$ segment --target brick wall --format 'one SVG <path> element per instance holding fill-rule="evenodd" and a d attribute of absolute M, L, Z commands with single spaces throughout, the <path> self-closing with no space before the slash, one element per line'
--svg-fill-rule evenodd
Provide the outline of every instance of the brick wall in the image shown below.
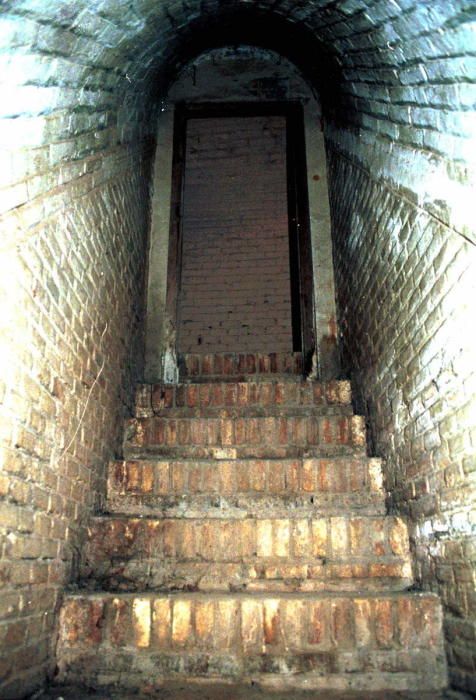
<path fill-rule="evenodd" d="M 141 324 L 146 230 L 148 222 L 148 178 L 152 144 L 141 134 L 139 123 L 133 130 L 117 117 L 117 101 L 109 92 L 107 74 L 99 72 L 82 91 L 86 51 L 94 58 L 93 43 L 78 35 L 76 63 L 61 56 L 65 46 L 54 41 L 67 33 L 32 20 L 0 17 L 0 38 L 18 49 L 19 55 L 1 54 L 7 85 L 1 109 L 0 257 L 2 268 L 0 283 L 0 529 L 2 560 L 0 566 L 0 697 L 20 697 L 43 682 L 46 673 L 54 667 L 56 613 L 64 585 L 75 576 L 88 514 L 99 504 L 105 489 L 105 463 L 120 448 L 121 418 L 131 401 L 132 389 L 141 371 Z"/>
<path fill-rule="evenodd" d="M 148 177 L 152 147 L 138 110 L 124 100 L 129 83 L 122 75 L 118 85 L 107 39 L 97 39 L 80 2 L 67 9 L 64 5 L 27 7 L 12 3 L 0 13 L 0 36 L 4 99 L 0 107 L 0 257 L 2 269 L 0 284 L 0 522 L 1 553 L 0 648 L 0 697 L 18 699 L 42 684 L 54 667 L 57 613 L 64 585 L 75 578 L 89 512 L 98 506 L 105 491 L 105 464 L 120 448 L 122 416 L 131 402 L 132 389 L 141 371 L 142 337 L 141 323 L 146 233 L 148 222 Z"/>
<path fill-rule="evenodd" d="M 286 181 L 286 128 L 285 117 L 266 117 L 193 118 L 188 123 L 182 230 L 183 242 L 181 286 L 179 304 L 178 351 L 183 352 L 257 351 L 266 352 L 292 351 L 289 252 Z"/>
<path fill-rule="evenodd" d="M 121 149 L 103 154 L 87 162 L 95 171 L 54 190 L 59 205 L 55 211 L 54 200 L 31 199 L 4 220 L 15 227 L 13 235 L 2 241 L 2 276 L 0 294 L 3 309 L 0 325 L 2 364 L 0 370 L 0 529 L 2 543 L 0 621 L 2 697 L 19 697 L 21 692 L 40 683 L 53 662 L 55 615 L 63 586 L 75 573 L 88 513 L 97 506 L 105 489 L 105 463 L 120 447 L 122 415 L 130 401 L 131 389 L 140 370 L 141 271 L 144 266 L 144 230 L 147 220 L 146 159 L 139 149 Z M 40 220 L 28 226 L 34 216 Z"/>
<path fill-rule="evenodd" d="M 348 107 L 346 128 L 330 122 L 326 128 L 334 241 L 334 255 L 343 363 L 359 396 L 359 409 L 368 415 L 372 453 L 385 458 L 385 478 L 390 509 L 409 516 L 417 584 L 440 593 L 444 606 L 446 638 L 451 680 L 456 686 L 475 693 L 476 637 L 474 479 L 476 395 L 472 301 L 475 292 L 476 240 L 470 204 L 474 199 L 474 168 L 470 159 L 474 144 L 474 88 L 470 83 L 473 72 L 468 55 L 468 18 L 462 10 L 456 17 L 455 3 L 412 4 L 399 16 L 394 3 L 387 3 L 382 17 L 379 70 L 363 58 L 363 45 L 359 46 L 346 70 L 344 90 Z M 348 33 L 343 43 L 356 46 Z"/>
<path fill-rule="evenodd" d="M 417 584 L 439 592 L 445 608 L 445 626 L 451 675 L 457 686 L 474 690 L 474 665 L 476 654 L 475 538 L 474 487 L 476 392 L 472 303 L 476 290 L 474 245 L 426 211 L 410 202 L 342 154 L 330 149 L 330 170 L 335 240 L 335 257 L 344 363 L 360 395 L 360 409 L 369 415 L 372 453 L 386 458 L 385 480 L 391 509 L 410 517 Z"/>

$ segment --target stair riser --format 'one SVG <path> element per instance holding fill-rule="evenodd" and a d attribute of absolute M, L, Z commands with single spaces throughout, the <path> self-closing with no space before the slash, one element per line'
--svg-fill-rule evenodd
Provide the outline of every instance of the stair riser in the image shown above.
<path fill-rule="evenodd" d="M 343 508 L 353 503 L 363 505 L 383 504 L 381 462 L 376 459 L 349 459 L 298 460 L 170 461 L 120 461 L 110 463 L 108 473 L 108 505 L 110 509 L 140 506 L 155 507 L 173 507 L 174 503 L 184 505 L 184 499 L 188 499 L 192 508 L 194 499 L 201 496 L 204 502 L 207 496 L 216 503 L 219 495 L 222 506 L 225 501 L 231 502 L 234 496 L 243 503 L 236 507 L 259 508 L 260 498 L 267 507 L 287 508 L 283 498 L 288 498 L 290 508 L 308 505 Z"/>
<path fill-rule="evenodd" d="M 60 680 L 92 680 L 100 685 L 108 682 L 108 672 L 121 673 L 121 682 L 125 685 L 176 677 L 241 678 L 254 675 L 279 687 L 281 683 L 300 686 L 304 680 L 293 674 L 311 672 L 316 687 L 329 688 L 349 687 L 349 680 L 360 683 L 362 688 L 371 689 L 382 671 L 386 688 L 438 688 L 444 685 L 446 678 L 440 638 L 441 614 L 438 601 L 434 596 L 412 595 L 365 597 L 301 597 L 297 593 L 292 597 L 263 597 L 205 596 L 201 598 L 160 596 L 120 597 L 106 596 L 68 598 L 62 608 L 60 623 Z"/>
<path fill-rule="evenodd" d="M 143 385 L 138 388 L 136 395 L 136 417 L 151 417 L 155 415 L 186 415 L 198 410 L 204 415 L 219 411 L 244 411 L 299 410 L 327 411 L 352 412 L 350 386 L 348 382 L 335 381 L 324 384 L 309 382 L 279 382 L 215 383 L 180 385 L 176 386 L 166 385 Z"/>
<path fill-rule="evenodd" d="M 323 558 L 335 561 L 369 557 L 376 565 L 381 557 L 408 557 L 408 535 L 406 525 L 399 517 L 387 516 L 383 517 L 350 518 L 338 517 L 325 518 L 291 519 L 147 519 L 124 517 L 94 517 L 89 528 L 85 555 L 92 561 L 98 563 L 104 558 L 130 558 L 143 556 L 154 559 L 171 557 L 180 560 L 195 560 L 213 562 L 245 562 L 253 558 L 274 559 L 287 563 L 289 559 L 311 562 L 317 558 Z"/>
<path fill-rule="evenodd" d="M 326 582 L 330 584 L 340 580 L 349 587 L 381 585 L 381 580 L 392 581 L 401 587 L 411 582 L 407 528 L 400 519 L 391 517 L 349 519 L 335 517 L 318 519 L 170 520 L 148 520 L 128 518 L 95 518 L 89 530 L 89 539 L 83 551 L 82 579 L 99 582 L 108 589 L 135 590 L 146 588 L 221 590 L 239 586 L 262 590 L 267 581 L 270 587 L 283 580 L 293 579 L 292 590 L 299 586 L 295 580 L 301 580 L 305 590 L 322 589 Z"/>
<path fill-rule="evenodd" d="M 235 377 L 252 378 L 257 376 L 264 377 L 283 374 L 299 376 L 303 370 L 302 353 L 272 353 L 268 354 L 258 353 L 219 353 L 217 354 L 181 354 L 178 359 L 180 378 L 194 378 L 195 381 L 205 379 L 231 379 Z"/>
<path fill-rule="evenodd" d="M 132 419 L 127 424 L 127 439 L 124 448 L 126 457 L 132 451 L 190 447 L 201 453 L 200 448 L 225 449 L 229 448 L 238 450 L 238 453 L 269 451 L 270 455 L 283 450 L 287 454 L 295 448 L 317 448 L 325 450 L 363 448 L 365 444 L 365 424 L 363 418 L 359 416 L 327 418 L 302 417 L 288 418 L 275 418 L 202 419 L 204 418 L 180 419 L 152 418 Z"/>

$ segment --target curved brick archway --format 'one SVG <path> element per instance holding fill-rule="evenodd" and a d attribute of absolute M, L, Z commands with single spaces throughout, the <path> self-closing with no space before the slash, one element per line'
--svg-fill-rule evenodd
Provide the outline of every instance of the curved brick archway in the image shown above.
<path fill-rule="evenodd" d="M 473 317 L 474 277 L 473 175 L 474 165 L 475 45 L 471 3 L 460 0 L 331 0 L 292 2 L 287 0 L 154 2 L 147 0 L 58 1 L 8 0 L 0 10 L 2 85 L 0 140 L 2 162 L 0 192 L 2 238 L 0 407 L 2 424 L 0 485 L 4 591 L 0 612 L 5 697 L 18 697 L 41 684 L 54 667 L 53 641 L 58 601 L 64 585 L 74 577 L 88 515 L 104 498 L 106 460 L 120 452 L 121 416 L 130 409 L 133 383 L 142 376 L 142 328 L 146 247 L 149 220 L 149 187 L 157 111 L 168 84 L 186 61 L 206 48 L 237 40 L 259 43 L 289 56 L 318 89 L 324 106 L 342 358 L 370 419 L 374 451 L 387 459 L 386 482 L 391 507 L 411 516 L 416 581 L 441 593 L 444 605 L 451 676 L 459 687 L 473 690 L 475 666 L 473 488 L 475 444 L 475 398 Z"/>

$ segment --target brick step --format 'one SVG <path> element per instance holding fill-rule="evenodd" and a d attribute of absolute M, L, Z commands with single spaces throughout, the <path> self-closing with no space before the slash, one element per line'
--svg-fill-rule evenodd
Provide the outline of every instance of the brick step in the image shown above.
<path fill-rule="evenodd" d="M 273 377 L 300 376 L 303 372 L 303 359 L 301 353 L 243 353 L 185 354 L 179 353 L 178 359 L 179 374 L 182 382 L 190 379 L 195 382 L 206 381 L 243 381 Z"/>
<path fill-rule="evenodd" d="M 233 418 L 276 417 L 305 417 L 350 416 L 355 415 L 351 404 L 331 405 L 309 406 L 304 405 L 270 406 L 266 407 L 257 405 L 218 407 L 211 406 L 206 408 L 198 407 L 194 408 L 186 406 L 157 409 L 153 412 L 148 410 L 144 411 L 140 409 L 135 412 L 135 418 L 150 418 L 154 417 L 177 418 Z M 201 386 L 211 386 L 205 384 Z"/>
<path fill-rule="evenodd" d="M 135 416 L 139 418 L 166 415 L 186 415 L 199 410 L 202 415 L 225 411 L 265 411 L 293 409 L 307 410 L 312 409 L 314 413 L 320 413 L 342 411 L 352 412 L 350 383 L 346 381 L 334 381 L 323 383 L 306 381 L 292 382 L 273 381 L 267 382 L 245 382 L 213 383 L 168 385 L 160 384 L 140 384 L 136 392 Z"/>
<path fill-rule="evenodd" d="M 351 405 L 340 405 L 298 406 L 271 406 L 267 407 L 257 406 L 239 406 L 220 408 L 214 407 L 202 408 L 180 407 L 166 408 L 152 412 L 138 410 L 135 414 L 135 418 L 149 417 L 184 418 L 233 418 L 276 417 L 316 417 L 339 416 L 352 416 L 354 413 Z"/>
<path fill-rule="evenodd" d="M 167 679 L 257 682 L 274 689 L 345 690 L 437 690 L 446 686 L 447 679 L 441 629 L 441 606 L 434 594 L 400 592 L 391 594 L 283 594 L 276 595 L 226 594 L 79 594 L 66 596 L 61 609 L 58 652 L 59 666 L 58 681 L 64 683 L 84 683 L 96 688 L 114 686 L 120 677 L 121 689 L 142 690 L 146 684 L 151 692 Z"/>
<path fill-rule="evenodd" d="M 371 513 L 383 513 L 385 507 L 382 486 L 382 471 L 380 459 L 356 458 L 259 460 L 247 459 L 238 460 L 152 461 L 118 461 L 109 463 L 107 489 L 107 509 L 113 512 L 191 517 L 197 517 L 204 512 L 226 515 L 231 512 L 241 515 L 266 515 L 289 516 L 289 511 L 312 510 L 313 514 L 326 511 L 337 513 L 359 509 Z"/>
<path fill-rule="evenodd" d="M 88 529 L 88 539 L 82 551 L 81 579 L 84 585 L 107 590 L 269 590 L 366 590 L 390 586 L 395 589 L 408 587 L 413 581 L 409 556 L 407 527 L 400 518 L 388 516 L 263 519 L 248 518 L 154 519 L 102 516 L 93 518 Z"/>
<path fill-rule="evenodd" d="M 324 454 L 338 454 L 356 450 L 362 452 L 365 447 L 365 422 L 363 416 L 297 417 L 285 417 L 225 418 L 165 418 L 161 417 L 129 419 L 126 424 L 124 454 L 127 459 L 158 452 L 163 456 L 176 456 L 232 458 L 241 457 L 276 457 L 301 456 L 307 450 L 317 449 Z"/>

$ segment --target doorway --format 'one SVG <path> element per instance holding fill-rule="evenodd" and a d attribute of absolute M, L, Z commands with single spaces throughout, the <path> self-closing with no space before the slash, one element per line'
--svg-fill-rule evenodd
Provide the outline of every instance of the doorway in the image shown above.
<path fill-rule="evenodd" d="M 302 352 L 309 358 L 314 350 L 314 324 L 311 252 L 302 108 L 299 103 L 262 103 L 177 105 L 175 116 L 171 224 L 167 284 L 167 311 L 169 318 L 176 318 L 176 348 L 179 353 L 248 352 Z"/>

